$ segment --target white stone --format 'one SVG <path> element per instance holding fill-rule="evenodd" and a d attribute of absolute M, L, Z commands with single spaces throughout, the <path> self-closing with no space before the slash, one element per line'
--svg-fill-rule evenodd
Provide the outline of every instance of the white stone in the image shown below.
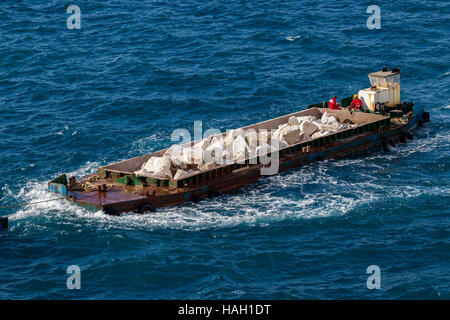
<path fill-rule="evenodd" d="M 291 116 L 288 121 L 288 124 L 291 125 L 298 125 L 296 126 L 300 125 L 300 122 L 297 117 L 293 116 Z"/>
<path fill-rule="evenodd" d="M 221 163 L 221 160 L 223 156 L 223 148 L 222 150 L 221 146 L 217 146 L 213 147 L 214 146 L 209 146 L 203 153 L 203 161 L 206 163 Z"/>
<path fill-rule="evenodd" d="M 301 132 L 303 133 L 300 133 L 300 142 L 304 141 L 311 140 L 311 137 L 307 134 L 305 132 Z"/>
<path fill-rule="evenodd" d="M 234 138 L 238 138 L 236 137 L 241 136 L 245 139 L 245 131 L 241 128 L 237 128 L 239 129 L 235 129 L 234 134 Z"/>
<path fill-rule="evenodd" d="M 177 167 L 178 168 L 185 169 L 187 166 L 185 162 L 183 160 L 183 156 L 182 154 L 175 157 L 172 157 L 171 159 L 173 166 Z"/>
<path fill-rule="evenodd" d="M 246 133 L 245 138 L 247 143 L 250 148 L 256 148 L 258 145 L 258 135 L 256 131 L 254 130 L 248 130 Z"/>
<path fill-rule="evenodd" d="M 275 150 L 279 150 L 280 149 L 288 146 L 289 145 L 285 142 L 278 139 L 274 137 L 272 137 L 271 142 L 271 149 Z"/>
<path fill-rule="evenodd" d="M 223 145 L 223 149 L 228 150 L 231 148 L 234 141 L 235 135 L 235 130 L 233 129 L 229 131 L 228 131 L 225 138 L 222 143 Z"/>
<path fill-rule="evenodd" d="M 326 124 L 328 120 L 328 116 L 329 116 L 328 112 L 324 112 L 321 118 L 321 120 L 320 120 L 322 124 Z"/>
<path fill-rule="evenodd" d="M 271 132 L 266 130 L 259 130 L 258 135 L 258 145 L 260 145 L 270 143 L 271 136 Z"/>
<path fill-rule="evenodd" d="M 286 142 L 288 145 L 292 145 L 300 142 L 301 140 L 301 133 L 299 128 L 297 127 L 299 126 L 295 126 L 297 129 L 287 132 L 281 137 L 282 141 Z M 292 128 L 291 126 L 290 128 Z"/>
<path fill-rule="evenodd" d="M 223 145 L 222 143 L 223 141 L 222 137 L 218 136 L 213 136 L 215 137 L 212 137 L 210 144 L 211 147 L 215 149 L 216 148 L 218 148 L 223 149 Z"/>
<path fill-rule="evenodd" d="M 292 133 L 299 130 L 299 126 L 297 125 L 293 125 L 286 124 L 279 126 L 279 130 L 278 128 L 274 133 L 274 136 L 278 139 L 282 141 L 286 141 L 285 137 L 286 135 L 290 135 L 290 138 L 292 138 Z"/>
<path fill-rule="evenodd" d="M 187 164 L 199 164 L 203 162 L 203 151 L 199 148 L 184 148 L 183 151 L 183 161 Z"/>
<path fill-rule="evenodd" d="M 268 144 L 263 144 L 259 146 L 256 149 L 255 153 L 258 155 L 263 155 L 269 152 L 270 152 L 271 148 Z"/>
<path fill-rule="evenodd" d="M 299 116 L 301 117 L 297 117 L 297 119 L 299 122 L 300 125 L 301 123 L 306 121 L 307 122 L 312 122 L 317 121 L 317 118 L 313 116 Z"/>
<path fill-rule="evenodd" d="M 176 158 L 183 153 L 183 147 L 179 145 L 175 144 L 176 145 L 173 145 L 165 151 L 164 156 L 169 155 L 171 159 Z"/>
<path fill-rule="evenodd" d="M 185 178 L 190 175 L 189 173 L 181 169 L 178 169 L 174 177 L 175 180 L 179 180 Z M 191 170 L 190 170 L 190 171 L 194 172 Z"/>
<path fill-rule="evenodd" d="M 152 173 L 172 177 L 172 174 L 170 170 L 171 165 L 171 161 L 169 157 L 168 157 L 162 156 L 164 157 L 152 157 L 143 165 L 142 170 Z"/>
<path fill-rule="evenodd" d="M 201 149 L 203 152 L 209 145 L 209 140 L 207 139 L 203 139 L 205 140 L 202 140 L 195 144 L 194 147 L 196 149 Z"/>
<path fill-rule="evenodd" d="M 309 136 L 310 136 L 315 133 L 315 132 L 319 130 L 319 127 L 314 124 L 313 123 L 304 121 L 304 122 L 301 123 L 300 127 L 301 131 L 305 133 Z"/>
<path fill-rule="evenodd" d="M 225 150 L 222 155 L 222 163 L 220 164 L 229 164 L 234 163 L 233 155 L 232 150 Z"/>
<path fill-rule="evenodd" d="M 329 114 L 326 112 L 324 112 L 323 116 L 322 114 L 321 122 L 323 125 L 339 128 L 341 125 L 338 120 L 334 115 Z"/>
<path fill-rule="evenodd" d="M 248 148 L 246 143 L 245 140 L 242 135 L 238 135 L 236 139 L 234 140 L 233 145 L 233 149 L 232 147 L 233 152 L 234 160 L 240 160 L 245 158 L 247 154 L 246 153 L 246 152 Z"/>

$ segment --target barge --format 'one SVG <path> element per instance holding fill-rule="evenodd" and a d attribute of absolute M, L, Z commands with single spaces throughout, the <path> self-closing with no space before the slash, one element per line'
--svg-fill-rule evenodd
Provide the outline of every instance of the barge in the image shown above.
<path fill-rule="evenodd" d="M 98 168 L 97 172 L 85 176 L 78 179 L 64 174 L 48 183 L 48 189 L 63 196 L 90 211 L 103 211 L 107 214 L 118 215 L 123 212 L 153 212 L 158 208 L 177 205 L 190 201 L 197 202 L 205 198 L 216 197 L 252 183 L 264 177 L 263 169 L 271 165 L 264 161 L 269 156 L 277 160 L 277 173 L 293 169 L 313 161 L 361 156 L 374 152 L 390 149 L 400 143 L 405 143 L 412 138 L 414 131 L 429 120 L 429 115 L 420 105 L 404 102 L 400 104 L 400 73 L 397 68 L 390 71 L 384 70 L 369 74 L 372 87 L 360 90 L 358 94 L 363 103 L 363 112 L 352 112 L 344 108 L 350 105 L 351 97 L 342 100 L 342 110 L 333 110 L 324 107 L 325 102 L 309 106 L 304 110 L 241 128 L 245 130 L 260 130 L 274 131 L 293 117 L 309 117 L 320 119 L 325 113 L 329 116 L 333 116 L 341 123 L 352 123 L 344 129 L 283 146 L 277 149 L 268 150 L 266 154 L 251 154 L 238 161 L 224 163 L 209 169 L 190 173 L 180 178 L 166 177 L 139 174 L 143 166 L 153 157 L 162 157 L 168 149 L 165 149 Z M 187 148 L 194 146 L 199 141 L 193 141 L 180 146 Z M 226 138 L 226 132 L 221 135 Z"/>

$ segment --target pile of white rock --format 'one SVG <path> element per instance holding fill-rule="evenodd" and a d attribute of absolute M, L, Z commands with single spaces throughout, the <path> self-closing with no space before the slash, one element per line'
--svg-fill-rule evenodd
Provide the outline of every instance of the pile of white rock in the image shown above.
<path fill-rule="evenodd" d="M 193 146 L 185 147 L 178 145 L 173 145 L 166 150 L 162 157 L 151 157 L 135 174 L 142 176 L 148 176 L 164 178 L 182 179 L 193 174 L 210 170 L 220 165 L 234 163 L 258 155 L 263 155 L 273 150 L 277 150 L 288 146 L 340 131 L 357 125 L 347 123 L 341 124 L 336 117 L 325 112 L 320 119 L 310 116 L 297 117 L 291 116 L 287 123 L 279 125 L 278 129 L 270 131 L 264 129 L 257 132 L 252 128 L 245 131 L 241 128 L 229 131 L 222 135 L 215 135 L 197 142 Z"/>

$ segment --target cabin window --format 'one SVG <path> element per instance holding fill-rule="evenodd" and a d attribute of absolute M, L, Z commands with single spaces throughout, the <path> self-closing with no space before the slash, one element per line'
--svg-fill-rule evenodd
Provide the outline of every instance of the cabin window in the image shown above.
<path fill-rule="evenodd" d="M 387 87 L 387 83 L 385 78 L 380 76 L 370 76 L 370 81 L 372 85 L 372 86 L 383 87 Z"/>
<path fill-rule="evenodd" d="M 388 84 L 389 85 L 393 85 L 394 81 L 394 77 L 392 76 L 388 76 L 387 78 L 386 76 L 386 80 Z"/>
<path fill-rule="evenodd" d="M 394 82 L 396 83 L 400 83 L 400 74 L 396 74 L 392 77 L 394 77 Z"/>

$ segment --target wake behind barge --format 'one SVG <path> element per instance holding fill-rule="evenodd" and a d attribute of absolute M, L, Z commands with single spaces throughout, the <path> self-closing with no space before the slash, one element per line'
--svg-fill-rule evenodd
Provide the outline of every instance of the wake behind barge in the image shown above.
<path fill-rule="evenodd" d="M 167 149 L 97 168 L 97 172 L 83 177 L 78 180 L 74 177 L 69 178 L 64 174 L 48 183 L 49 191 L 58 193 L 90 211 L 103 211 L 108 214 L 117 215 L 123 212 L 136 212 L 141 213 L 163 207 L 177 205 L 190 201 L 196 202 L 208 197 L 214 197 L 247 185 L 263 177 L 261 169 L 268 166 L 257 154 L 240 162 L 220 165 L 210 170 L 194 173 L 179 179 L 142 176 L 135 174 L 152 156 L 162 156 Z M 279 162 L 279 172 L 287 171 L 313 161 L 350 157 L 363 156 L 369 153 L 389 149 L 399 143 L 405 143 L 412 138 L 413 132 L 429 120 L 429 115 L 421 106 L 410 103 L 400 103 L 399 88 L 395 103 L 382 102 L 376 91 L 383 91 L 380 84 L 373 90 L 376 92 L 363 101 L 367 112 L 350 112 L 346 110 L 333 110 L 317 107 L 323 104 L 312 105 L 308 109 L 242 128 L 259 130 L 263 129 L 272 130 L 277 129 L 279 125 L 288 122 L 289 117 L 313 116 L 320 119 L 325 112 L 334 116 L 342 123 L 349 121 L 355 125 L 351 128 L 287 146 L 277 150 Z M 381 78 L 396 75 L 395 71 L 383 72 L 373 73 Z M 193 146 L 197 141 L 193 141 L 182 146 Z M 363 89 L 358 93 L 362 98 L 365 93 Z M 348 105 L 343 98 L 342 107 Z M 387 99 L 391 98 L 389 92 Z"/>

